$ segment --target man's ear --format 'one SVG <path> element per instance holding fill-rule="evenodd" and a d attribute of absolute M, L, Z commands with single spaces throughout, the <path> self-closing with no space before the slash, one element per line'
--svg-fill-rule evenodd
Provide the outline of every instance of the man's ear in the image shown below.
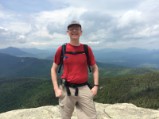
<path fill-rule="evenodd" d="M 81 36 L 83 32 L 82 33 L 82 29 L 80 35 Z"/>
<path fill-rule="evenodd" d="M 69 32 L 67 29 L 66 33 L 68 36 L 68 32 Z"/>

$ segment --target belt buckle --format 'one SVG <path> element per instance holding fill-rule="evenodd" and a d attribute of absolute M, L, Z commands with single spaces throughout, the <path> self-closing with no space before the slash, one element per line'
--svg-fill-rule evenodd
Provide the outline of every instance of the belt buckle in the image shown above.
<path fill-rule="evenodd" d="M 65 79 L 61 79 L 61 83 L 64 87 L 64 85 L 66 81 Z"/>

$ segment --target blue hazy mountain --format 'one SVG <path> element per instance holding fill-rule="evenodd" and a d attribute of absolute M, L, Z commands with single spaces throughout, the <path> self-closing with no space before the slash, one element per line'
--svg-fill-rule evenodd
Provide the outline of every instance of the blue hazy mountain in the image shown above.
<path fill-rule="evenodd" d="M 21 50 L 31 54 L 34 54 L 34 57 L 38 58 L 47 59 L 52 59 L 54 52 L 55 54 L 55 49 L 44 49 L 30 48 L 21 48 Z"/>
<path fill-rule="evenodd" d="M 3 77 L 36 77 L 45 77 L 50 78 L 50 71 L 52 64 L 53 61 L 48 59 L 41 59 L 29 57 L 19 57 L 6 54 L 2 53 L 0 53 L 0 78 Z M 109 69 L 109 70 L 116 69 L 115 71 L 122 68 L 123 69 L 124 67 L 116 65 L 103 63 L 97 62 L 100 68 Z"/>
<path fill-rule="evenodd" d="M 48 57 L 50 57 L 50 59 L 54 56 L 53 55 L 55 50 L 43 50 L 35 48 L 22 48 L 8 47 L 9 48 L 0 49 L 0 53 L 3 53 L 15 56 L 22 57 L 31 57 L 43 59 L 49 59 Z M 49 56 L 53 56 L 51 57 Z"/>
<path fill-rule="evenodd" d="M 94 53 L 96 57 L 97 61 L 118 65 L 129 67 L 152 67 L 159 68 L 159 50 L 150 50 L 134 48 L 131 48 L 127 49 L 112 49 L 98 50 L 94 50 Z"/>
<path fill-rule="evenodd" d="M 11 47 L 7 47 L 9 48 L 0 49 L 0 52 L 3 53 L 15 56 L 24 57 L 33 57 L 34 55 L 30 53 L 28 53 L 19 49 L 20 48 Z"/>
<path fill-rule="evenodd" d="M 0 77 L 50 77 L 50 70 L 52 62 L 51 60 L 46 60 L 28 57 L 18 57 L 2 53 L 0 53 Z"/>
<path fill-rule="evenodd" d="M 159 50 L 149 50 L 137 48 L 130 48 L 126 49 L 107 49 L 97 50 L 93 50 L 97 61 L 109 64 L 112 64 L 120 66 L 129 67 L 150 67 L 159 68 Z M 9 54 L 16 56 L 25 57 L 33 57 L 43 59 L 47 59 L 52 60 L 56 50 L 54 49 L 48 49 L 44 50 L 33 48 L 21 48 L 21 49 L 10 47 L 11 48 L 1 49 L 0 48 L 0 52 L 6 53 Z"/>
<path fill-rule="evenodd" d="M 3 77 L 39 77 L 45 77 L 50 78 L 50 71 L 52 64 L 53 61 L 48 59 L 41 59 L 29 57 L 18 57 L 2 53 L 0 53 L 0 78 Z M 106 63 L 96 61 L 100 69 L 105 69 L 104 71 L 106 74 L 107 76 L 115 73 L 117 75 L 121 75 L 125 72 L 130 72 L 130 74 L 136 74 L 136 68 L 132 69 L 128 66 L 118 65 L 119 64 Z M 148 72 L 152 70 L 151 68 L 149 69 L 144 68 L 144 70 L 142 69 L 141 71 L 137 70 L 137 72 Z M 107 71 L 106 73 L 105 70 Z"/>

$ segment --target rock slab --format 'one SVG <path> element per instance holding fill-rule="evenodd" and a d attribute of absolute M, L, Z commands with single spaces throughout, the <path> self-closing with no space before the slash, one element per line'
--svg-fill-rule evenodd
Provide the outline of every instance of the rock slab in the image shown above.
<path fill-rule="evenodd" d="M 95 103 L 96 106 L 98 119 L 159 119 L 159 110 L 147 109 L 135 106 L 135 105 L 127 103 L 108 104 Z M 58 106 L 41 106 L 43 107 L 25 109 L 14 110 L 3 113 L 0 114 L 0 119 L 61 119 L 60 116 L 59 110 Z M 76 111 L 75 111 L 71 119 L 77 119 L 76 115 Z"/>

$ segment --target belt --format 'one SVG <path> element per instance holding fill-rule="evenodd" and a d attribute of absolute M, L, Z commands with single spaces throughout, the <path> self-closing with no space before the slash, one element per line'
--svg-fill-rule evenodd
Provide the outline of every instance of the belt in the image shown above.
<path fill-rule="evenodd" d="M 75 90 L 75 96 L 78 96 L 78 91 L 79 93 L 78 87 L 83 87 L 81 86 L 89 85 L 87 86 L 91 89 L 92 88 L 90 84 L 87 82 L 82 83 L 80 84 L 76 84 L 65 81 L 67 80 L 61 79 L 62 80 L 61 83 L 64 84 L 65 88 L 66 86 L 67 95 L 70 96 L 71 94 L 69 87 L 76 89 Z"/>

